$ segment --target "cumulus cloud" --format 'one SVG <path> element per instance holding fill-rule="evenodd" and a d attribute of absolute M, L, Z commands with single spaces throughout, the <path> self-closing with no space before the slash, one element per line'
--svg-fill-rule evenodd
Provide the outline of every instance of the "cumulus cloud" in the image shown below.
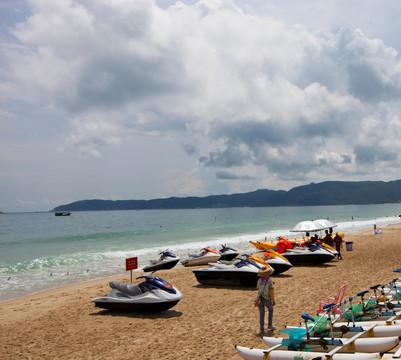
<path fill-rule="evenodd" d="M 248 175 L 239 175 L 226 171 L 217 171 L 216 173 L 216 177 L 217 179 L 226 180 L 252 180 L 256 178 Z"/>
<path fill-rule="evenodd" d="M 128 141 L 134 133 L 173 138 L 180 143 L 185 136 L 184 154 L 197 155 L 198 170 L 214 168 L 217 179 L 244 179 L 242 173 L 257 173 L 256 169 L 261 169 L 273 179 L 294 182 L 311 178 L 315 181 L 338 178 L 341 173 L 350 178 L 368 164 L 380 163 L 380 172 L 386 169 L 390 178 L 401 176 L 393 170 L 400 166 L 400 130 L 401 62 L 398 52 L 379 39 L 366 36 L 360 29 L 344 26 L 328 31 L 314 31 L 300 24 L 289 26 L 279 19 L 250 12 L 243 3 L 227 0 L 201 0 L 189 5 L 179 2 L 163 7 L 151 0 L 123 1 L 63 0 L 51 2 L 31 0 L 32 14 L 12 31 L 20 46 L 2 50 L 9 60 L 10 72 L 2 75 L 8 85 L 17 87 L 31 101 L 39 99 L 65 110 L 70 123 L 70 131 L 65 144 L 85 156 L 100 157 L 104 148 Z M 195 141 L 195 137 L 202 139 L 195 147 Z"/>

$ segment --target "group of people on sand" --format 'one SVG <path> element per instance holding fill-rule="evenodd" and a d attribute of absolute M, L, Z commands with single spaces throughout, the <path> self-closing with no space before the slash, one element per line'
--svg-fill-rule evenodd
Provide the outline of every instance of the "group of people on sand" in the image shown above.
<path fill-rule="evenodd" d="M 321 238 L 316 234 L 313 236 L 311 236 L 309 241 L 310 245 L 319 244 L 325 243 L 326 244 L 332 247 L 336 250 L 338 254 L 337 256 L 338 260 L 342 260 L 341 249 L 342 251 L 344 241 L 343 240 L 343 234 L 341 233 L 336 233 L 333 237 L 333 231 L 331 227 L 329 230 L 325 230 L 325 236 Z M 309 233 L 306 233 L 306 236 L 309 237 Z"/>

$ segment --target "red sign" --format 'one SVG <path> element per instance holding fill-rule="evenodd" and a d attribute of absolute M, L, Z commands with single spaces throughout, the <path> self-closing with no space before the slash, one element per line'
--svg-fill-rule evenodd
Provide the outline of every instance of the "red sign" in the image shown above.
<path fill-rule="evenodd" d="M 133 270 L 138 268 L 138 261 L 137 257 L 134 257 L 126 259 L 126 271 L 128 271 Z"/>

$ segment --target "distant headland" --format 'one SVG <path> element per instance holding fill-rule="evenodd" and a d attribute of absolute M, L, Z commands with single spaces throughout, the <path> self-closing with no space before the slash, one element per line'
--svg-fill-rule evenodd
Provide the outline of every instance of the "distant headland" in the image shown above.
<path fill-rule="evenodd" d="M 313 183 L 293 188 L 289 191 L 260 189 L 252 192 L 227 195 L 212 195 L 204 197 L 172 197 L 163 199 L 141 200 L 105 200 L 97 199 L 76 201 L 72 203 L 55 207 L 52 211 L 85 211 L 108 210 L 139 210 L 172 209 L 220 208 L 233 207 L 260 207 L 338 205 L 357 205 L 372 204 L 401 203 L 401 179 L 387 182 L 381 181 L 348 182 L 336 181 L 330 181 L 319 183 Z"/>

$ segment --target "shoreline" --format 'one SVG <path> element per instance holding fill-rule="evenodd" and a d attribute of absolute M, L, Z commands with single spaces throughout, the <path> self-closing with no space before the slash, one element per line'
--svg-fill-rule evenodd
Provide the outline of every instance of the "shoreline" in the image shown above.
<path fill-rule="evenodd" d="M 149 360 L 160 358 L 168 360 L 183 359 L 241 359 L 233 346 L 237 345 L 259 348 L 268 348 L 258 336 L 258 310 L 252 306 L 257 289 L 212 287 L 200 285 L 191 271 L 195 268 L 178 267 L 169 270 L 159 271 L 157 275 L 175 285 L 185 296 L 175 307 L 162 313 L 148 314 L 111 312 L 94 307 L 91 298 L 108 294 L 110 279 L 130 282 L 130 273 L 120 276 L 114 276 L 44 291 L 0 303 L 0 340 L 2 344 L 0 355 L 2 359 L 114 359 L 126 357 Z M 275 334 L 286 325 L 297 325 L 301 320 L 301 313 L 315 314 L 319 303 L 336 294 L 340 286 L 348 284 L 345 296 L 351 296 L 376 284 L 388 282 L 397 276 L 392 271 L 401 267 L 401 224 L 384 227 L 382 235 L 374 235 L 373 230 L 359 233 L 346 234 L 344 241 L 353 241 L 353 251 L 346 251 L 345 243 L 342 252 L 344 260 L 335 260 L 325 265 L 309 267 L 295 267 L 280 275 L 274 277 L 276 292 L 276 304 L 274 316 Z"/>
<path fill-rule="evenodd" d="M 223 211 L 219 214 L 212 211 L 204 211 L 200 218 L 194 211 L 189 211 L 176 218 L 174 212 L 162 218 L 158 212 L 151 212 L 145 217 L 132 213 L 118 216 L 114 219 L 112 212 L 105 212 L 101 217 L 95 214 L 88 216 L 84 215 L 62 221 L 53 216 L 37 214 L 7 219 L 6 224 L 17 226 L 18 231 L 11 231 L 6 237 L 14 240 L 5 243 L 3 258 L 2 277 L 0 281 L 0 302 L 6 301 L 50 289 L 110 277 L 124 276 L 125 271 L 124 264 L 126 258 L 137 255 L 140 268 L 147 265 L 150 260 L 167 247 L 182 258 L 186 257 L 188 253 L 194 253 L 206 245 L 217 249 L 223 244 L 227 244 L 241 252 L 251 252 L 255 248 L 248 242 L 252 240 L 275 239 L 283 234 L 289 238 L 301 237 L 301 235 L 290 231 L 292 225 L 306 218 L 318 218 L 321 211 L 338 224 L 338 229 L 347 234 L 373 229 L 374 222 L 380 227 L 401 223 L 400 218 L 393 216 L 398 212 L 399 206 L 382 206 L 331 207 L 325 210 L 321 207 L 312 207 L 300 209 L 295 211 L 282 208 L 273 211 L 267 208 Z M 150 232 L 140 232 L 131 239 L 131 232 L 146 227 Z M 106 224 L 112 219 L 119 232 L 112 231 Z M 29 229 L 37 229 L 31 237 Z M 160 228 L 159 222 L 163 223 L 164 230 Z M 132 218 L 136 219 L 134 226 L 131 222 Z M 177 220 L 172 221 L 171 214 Z M 234 227 L 232 221 L 238 222 Z M 218 222 L 214 221 L 217 214 Z"/>

